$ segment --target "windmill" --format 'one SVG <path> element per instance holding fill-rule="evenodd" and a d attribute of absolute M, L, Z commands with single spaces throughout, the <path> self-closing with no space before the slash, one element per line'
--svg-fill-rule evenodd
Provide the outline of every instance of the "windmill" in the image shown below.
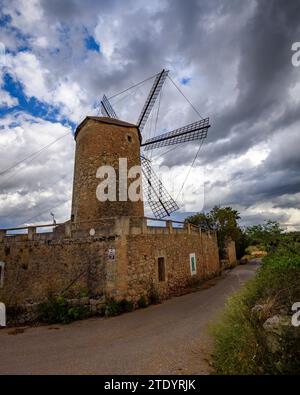
<path fill-rule="evenodd" d="M 178 128 L 166 133 L 147 139 L 143 142 L 143 131 L 153 108 L 165 81 L 169 74 L 169 70 L 162 70 L 160 73 L 156 74 L 153 84 L 136 123 L 142 136 L 141 147 L 143 151 L 141 157 L 141 162 L 143 181 L 147 191 L 147 201 L 156 219 L 161 219 L 168 216 L 179 209 L 178 205 L 163 185 L 160 179 L 154 171 L 150 160 L 145 153 L 150 150 L 157 149 L 168 146 L 181 144 L 186 142 L 198 140 L 202 141 L 207 137 L 208 129 L 210 126 L 208 117 Z M 107 97 L 104 94 L 101 103 L 101 112 L 103 116 L 118 119 L 117 115 Z"/>

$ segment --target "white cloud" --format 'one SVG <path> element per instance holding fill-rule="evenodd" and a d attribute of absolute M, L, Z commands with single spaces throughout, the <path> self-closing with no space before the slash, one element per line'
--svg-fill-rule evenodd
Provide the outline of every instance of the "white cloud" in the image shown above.
<path fill-rule="evenodd" d="M 3 128 L 0 135 L 0 146 L 5 147 L 0 158 L 0 168 L 1 172 L 17 163 L 62 136 L 67 135 L 58 141 L 32 160 L 27 160 L 0 176 L 0 219 L 8 217 L 11 224 L 16 225 L 42 211 L 50 209 L 59 203 L 63 203 L 62 207 L 67 208 L 65 201 L 71 200 L 74 144 L 73 136 L 70 129 L 58 123 L 52 123 L 20 112 L 7 115 L 2 119 Z M 71 213 L 60 211 L 59 220 L 68 218 Z"/>
<path fill-rule="evenodd" d="M 40 100 L 45 102 L 49 102 L 52 96 L 49 88 L 50 76 L 51 76 L 50 71 L 43 67 L 38 59 L 33 53 L 25 52 L 20 52 L 15 55 L 7 55 L 7 65 L 8 71 L 12 74 L 16 81 L 18 81 L 22 84 L 24 88 L 24 92 L 27 97 L 35 97 Z"/>
<path fill-rule="evenodd" d="M 298 125 L 281 130 L 275 122 L 279 115 L 283 118 L 290 104 L 299 105 L 299 87 L 295 69 L 290 66 L 281 73 L 279 69 L 283 58 L 281 42 L 271 43 L 273 24 L 268 25 L 272 6 L 264 14 L 259 3 L 253 0 L 247 3 L 214 1 L 192 2 L 189 7 L 179 1 L 128 1 L 104 2 L 89 0 L 87 4 L 75 1 L 5 0 L 2 11 L 13 19 L 3 29 L 3 40 L 8 50 L 6 70 L 21 84 L 26 95 L 56 108 L 59 113 L 58 120 L 64 117 L 77 123 L 92 110 L 90 105 L 104 93 L 115 93 L 157 72 L 163 67 L 170 68 L 172 77 L 177 80 L 184 76 L 192 77 L 190 84 L 181 88 L 204 116 L 210 115 L 212 126 L 207 144 L 203 146 L 205 162 L 205 202 L 207 206 L 229 202 L 240 203 L 245 213 L 271 215 L 277 198 L 265 192 L 266 187 L 276 188 L 283 177 L 288 181 L 293 178 L 288 173 L 291 164 L 296 170 L 299 141 Z M 14 218 L 39 207 L 39 203 L 59 202 L 64 192 L 64 168 L 72 163 L 73 157 L 68 147 L 65 156 L 53 148 L 49 149 L 50 161 L 44 162 L 41 157 L 23 167 L 3 183 L 6 192 L 1 194 L 2 216 Z M 53 135 L 66 129 L 59 123 L 53 123 L 19 113 L 7 116 L 1 121 L 5 128 L 0 134 L 0 143 L 9 149 L 0 158 L 1 169 L 51 140 Z M 154 131 L 156 111 L 152 113 L 144 137 L 151 133 L 161 133 L 164 128 L 168 130 L 199 119 L 167 80 L 163 93 L 157 127 Z M 138 88 L 134 98 L 130 96 L 115 105 L 119 116 L 135 123 L 149 85 Z M 170 170 L 171 178 L 181 185 L 197 147 L 192 142 L 172 155 L 173 161 L 181 164 Z M 101 47 L 101 53 L 86 50 L 84 40 L 87 34 L 92 34 Z M 277 20 L 278 39 L 289 30 L 281 26 L 279 19 L 286 20 L 284 4 L 276 10 L 281 17 Z M 185 189 L 199 184 L 197 177 L 201 168 L 195 163 Z M 186 210 L 200 210 L 202 205 L 193 199 L 191 190 L 187 195 Z M 0 102 L 12 107 L 18 101 L 2 89 Z M 294 83 L 288 91 L 289 97 L 283 96 L 290 73 L 294 73 Z M 276 215 L 286 213 L 282 206 L 276 208 Z M 267 63 L 265 54 L 274 56 L 274 62 Z M 265 206 L 256 199 L 267 200 L 269 207 Z M 283 199 L 291 203 L 292 192 Z M 53 164 L 57 180 L 49 170 Z M 280 195 L 283 191 L 279 187 L 275 194 Z M 281 169 L 274 175 L 276 166 Z M 20 52 L 18 48 L 28 48 Z"/>
<path fill-rule="evenodd" d="M 66 117 L 74 122 L 78 122 L 82 119 L 83 115 L 88 113 L 90 108 L 87 104 L 88 100 L 86 93 L 76 82 L 64 77 L 55 78 L 49 69 L 43 67 L 37 56 L 32 53 L 26 51 L 7 56 L 7 68 L 9 73 L 13 76 L 16 81 L 21 83 L 23 87 L 25 95 L 29 98 L 34 97 L 45 104 L 57 107 L 62 117 Z"/>
<path fill-rule="evenodd" d="M 0 108 L 3 107 L 7 107 L 7 108 L 15 106 L 18 104 L 18 99 L 14 97 L 13 97 L 6 91 L 2 89 L 0 89 Z"/>
<path fill-rule="evenodd" d="M 43 11 L 40 5 L 40 0 L 11 0 L 8 2 L 4 2 L 3 9 L 3 14 L 10 15 L 11 19 L 11 23 L 14 27 L 19 29 L 25 32 L 31 32 L 34 28 L 38 22 L 40 22 L 43 16 Z"/>

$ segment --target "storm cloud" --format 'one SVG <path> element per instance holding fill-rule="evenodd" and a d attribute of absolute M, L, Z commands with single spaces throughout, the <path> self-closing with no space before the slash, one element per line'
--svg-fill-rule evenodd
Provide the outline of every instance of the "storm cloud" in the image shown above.
<path fill-rule="evenodd" d="M 166 68 L 170 69 L 170 76 L 203 116 L 209 116 L 211 121 L 208 137 L 197 156 L 189 182 L 197 184 L 197 170 L 204 169 L 205 179 L 205 206 L 195 203 L 188 211 L 208 210 L 215 204 L 235 206 L 241 213 L 245 224 L 257 223 L 269 218 L 298 226 L 300 222 L 300 154 L 300 67 L 294 67 L 291 62 L 293 42 L 300 41 L 300 3 L 293 0 L 250 0 L 246 1 L 220 0 L 102 1 L 57 0 L 2 1 L 0 21 L 1 32 L 0 41 L 6 46 L 6 56 L 0 72 L 0 150 L 0 172 L 63 134 L 70 134 L 28 164 L 24 164 L 0 177 L 0 226 L 21 224 L 34 217 L 34 221 L 49 221 L 49 212 L 54 206 L 59 220 L 68 219 L 72 180 L 74 143 L 72 137 L 72 130 L 85 115 L 97 113 L 99 100 L 103 93 L 111 95 Z M 162 133 L 200 118 L 168 80 L 161 96 L 158 123 L 154 111 L 144 136 Z M 198 150 L 198 144 L 188 143 L 170 151 L 163 149 L 153 153 L 154 162 L 175 169 L 181 183 L 188 171 Z M 150 85 L 146 83 L 131 95 L 118 97 L 112 101 L 120 117 L 132 122 L 136 120 Z M 180 217 L 185 215 L 183 207 Z"/>

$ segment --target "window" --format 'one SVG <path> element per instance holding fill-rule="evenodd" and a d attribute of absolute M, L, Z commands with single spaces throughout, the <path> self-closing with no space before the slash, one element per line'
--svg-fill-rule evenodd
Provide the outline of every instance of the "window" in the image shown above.
<path fill-rule="evenodd" d="M 190 269 L 191 275 L 193 275 L 197 274 L 196 258 L 195 253 L 190 253 L 189 257 L 190 261 Z"/>
<path fill-rule="evenodd" d="M 158 260 L 158 278 L 159 282 L 161 282 L 165 281 L 165 258 L 163 257 L 159 257 Z"/>
<path fill-rule="evenodd" d="M 0 288 L 2 288 L 4 283 L 4 268 L 5 264 L 4 262 L 0 262 Z"/>
<path fill-rule="evenodd" d="M 130 142 L 131 144 L 132 140 L 132 136 L 128 134 L 127 137 L 128 142 Z"/>

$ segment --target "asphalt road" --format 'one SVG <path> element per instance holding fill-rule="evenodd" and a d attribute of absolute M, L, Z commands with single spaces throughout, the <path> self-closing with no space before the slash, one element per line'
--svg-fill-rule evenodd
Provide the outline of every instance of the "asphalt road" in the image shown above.
<path fill-rule="evenodd" d="M 257 265 L 255 263 L 237 267 L 226 273 L 222 278 L 213 281 L 199 291 L 184 296 L 173 298 L 161 304 L 112 318 L 97 318 L 75 322 L 69 325 L 56 325 L 31 328 L 24 328 L 24 332 L 10 328 L 0 329 L 0 374 L 207 374 L 210 370 L 209 362 L 212 341 L 207 332 L 209 322 L 216 320 L 219 312 L 224 305 L 226 298 L 244 282 L 254 275 Z"/>

